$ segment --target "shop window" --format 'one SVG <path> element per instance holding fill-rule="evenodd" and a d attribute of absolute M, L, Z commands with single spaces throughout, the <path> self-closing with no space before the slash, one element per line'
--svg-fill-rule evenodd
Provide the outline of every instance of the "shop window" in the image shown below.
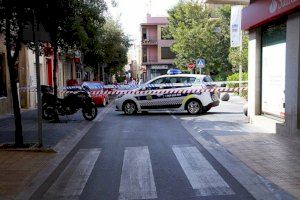
<path fill-rule="evenodd" d="M 161 47 L 161 59 L 175 59 L 176 56 L 175 53 L 172 52 L 170 48 L 171 47 Z"/>
<path fill-rule="evenodd" d="M 76 71 L 76 78 L 77 80 L 81 80 L 81 76 L 82 76 L 81 70 L 77 70 L 79 71 Z"/>
<path fill-rule="evenodd" d="M 261 110 L 263 114 L 273 117 L 280 118 L 284 120 L 285 116 L 285 82 L 286 60 L 286 22 L 275 22 L 277 23 L 270 24 L 262 28 L 262 101 Z"/>
<path fill-rule="evenodd" d="M 7 96 L 7 92 L 6 85 L 7 87 L 6 78 L 6 70 L 4 60 L 4 58 L 3 54 L 0 54 L 0 99 L 1 97 L 5 97 Z"/>

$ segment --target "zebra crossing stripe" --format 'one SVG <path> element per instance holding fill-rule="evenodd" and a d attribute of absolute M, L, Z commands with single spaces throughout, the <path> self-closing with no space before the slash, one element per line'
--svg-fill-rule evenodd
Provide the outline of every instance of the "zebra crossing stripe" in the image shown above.
<path fill-rule="evenodd" d="M 121 179 L 119 191 L 119 200 L 142 199 L 152 199 L 157 198 L 157 195 L 152 168 L 149 151 L 147 146 L 143 146 L 141 147 L 127 147 L 125 148 L 123 164 L 122 169 Z"/>
<path fill-rule="evenodd" d="M 191 185 L 195 192 L 196 196 L 203 196 L 224 195 L 231 195 L 235 194 L 229 186 L 218 173 L 210 164 L 196 147 L 192 146 L 188 146 L 174 145 L 172 149 L 175 155 L 187 177 Z"/>
<path fill-rule="evenodd" d="M 101 149 L 94 148 L 96 149 L 80 149 L 73 158 L 55 182 L 44 195 L 43 199 L 70 199 L 75 200 L 79 198 L 84 188 L 93 169 L 96 161 L 100 155 Z"/>

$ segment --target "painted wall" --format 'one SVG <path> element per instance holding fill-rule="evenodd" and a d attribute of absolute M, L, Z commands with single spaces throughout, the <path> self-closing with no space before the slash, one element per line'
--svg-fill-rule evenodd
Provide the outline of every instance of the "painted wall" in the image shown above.
<path fill-rule="evenodd" d="M 157 24 L 162 23 L 168 23 L 167 17 L 151 17 L 151 15 L 149 14 L 147 14 L 147 23 L 159 23 Z"/>
<path fill-rule="evenodd" d="M 0 97 L 0 115 L 10 113 L 12 113 L 12 101 L 11 94 L 9 74 L 7 62 L 6 55 L 6 48 L 4 44 L 4 39 L 1 35 L 0 37 L 0 52 L 3 56 L 3 65 L 6 69 L 6 81 L 7 97 Z"/>
<path fill-rule="evenodd" d="M 148 55 L 147 58 L 148 56 L 148 61 L 151 62 L 156 62 L 158 61 L 158 57 L 157 57 L 158 55 L 157 46 L 149 46 L 147 47 L 148 51 Z"/>
<path fill-rule="evenodd" d="M 152 40 L 157 41 L 157 27 L 155 26 L 151 26 L 147 27 L 147 33 L 148 35 L 147 34 L 148 39 Z"/>

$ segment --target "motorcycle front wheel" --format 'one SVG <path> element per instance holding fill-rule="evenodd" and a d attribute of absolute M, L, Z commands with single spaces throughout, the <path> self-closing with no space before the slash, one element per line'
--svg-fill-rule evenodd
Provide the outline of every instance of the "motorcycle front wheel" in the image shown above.
<path fill-rule="evenodd" d="M 46 120 L 49 120 L 54 119 L 55 115 L 54 107 L 46 105 L 45 104 L 42 108 L 42 118 Z"/>
<path fill-rule="evenodd" d="M 83 118 L 84 116 L 85 120 L 91 121 L 95 119 L 97 115 L 97 111 L 98 111 L 96 106 L 92 104 L 91 105 L 84 108 L 82 110 Z"/>

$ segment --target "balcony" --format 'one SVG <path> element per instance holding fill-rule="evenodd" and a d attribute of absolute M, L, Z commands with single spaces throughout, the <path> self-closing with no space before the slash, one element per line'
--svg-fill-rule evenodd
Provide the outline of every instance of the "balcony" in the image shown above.
<path fill-rule="evenodd" d="M 142 39 L 142 45 L 157 45 L 158 43 L 157 44 L 157 39 L 155 38 L 145 38 L 147 39 Z"/>
<path fill-rule="evenodd" d="M 158 59 L 151 59 L 143 58 L 142 63 L 143 65 L 150 64 L 156 64 L 158 61 Z"/>

